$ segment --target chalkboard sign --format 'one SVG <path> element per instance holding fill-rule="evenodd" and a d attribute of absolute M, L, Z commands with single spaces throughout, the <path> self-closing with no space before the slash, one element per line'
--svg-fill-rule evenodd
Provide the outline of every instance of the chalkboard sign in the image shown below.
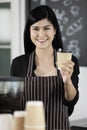
<path fill-rule="evenodd" d="M 67 50 L 71 51 L 73 54 L 74 55 L 78 58 L 80 66 L 87 66 L 87 0 L 32 0 L 27 4 L 27 10 L 26 14 L 28 15 L 28 12 L 35 7 L 39 5 L 45 5 L 45 4 L 51 7 L 55 13 L 57 17 L 59 23 L 63 41 L 64 49 Z"/>

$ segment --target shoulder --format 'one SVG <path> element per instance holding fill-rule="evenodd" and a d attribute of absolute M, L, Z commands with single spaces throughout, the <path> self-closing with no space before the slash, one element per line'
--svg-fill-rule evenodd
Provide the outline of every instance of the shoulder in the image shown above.
<path fill-rule="evenodd" d="M 23 69 L 28 66 L 29 59 L 29 55 L 27 54 L 23 54 L 25 55 L 21 55 L 17 57 L 12 60 L 12 66 L 11 64 L 12 67 L 18 69 L 16 68 L 20 69 L 19 68 Z"/>
<path fill-rule="evenodd" d="M 27 60 L 27 62 L 29 58 L 29 54 L 26 54 L 18 56 L 12 60 L 12 61 L 16 62 L 14 61 L 19 62 L 23 62 Z"/>
<path fill-rule="evenodd" d="M 27 66 L 29 61 L 29 54 L 26 54 L 18 56 L 12 60 L 12 65 L 17 66 Z"/>
<path fill-rule="evenodd" d="M 24 55 L 19 56 L 13 59 L 12 61 L 10 73 L 12 76 L 24 76 L 22 77 L 26 76 L 27 70 L 29 59 L 29 55 L 28 54 L 24 54 Z"/>

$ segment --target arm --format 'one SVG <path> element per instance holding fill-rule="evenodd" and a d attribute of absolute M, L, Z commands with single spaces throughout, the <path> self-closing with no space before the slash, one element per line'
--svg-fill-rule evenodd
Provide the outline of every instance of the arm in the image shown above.
<path fill-rule="evenodd" d="M 74 99 L 77 93 L 78 85 L 78 79 L 79 69 L 78 62 L 75 57 L 73 57 L 74 61 L 69 61 L 66 63 L 64 63 L 63 67 L 61 69 L 61 73 L 64 83 L 65 98 L 66 100 L 71 101 Z"/>
<path fill-rule="evenodd" d="M 79 67 L 78 60 L 73 56 L 72 55 L 72 60 L 73 64 L 72 62 L 73 66 L 72 64 L 73 68 L 73 72 L 72 70 L 70 74 L 72 75 L 68 75 L 69 77 L 68 76 L 69 79 L 64 82 L 64 92 L 63 103 L 68 106 L 68 111 L 70 116 L 74 108 L 74 106 L 77 102 L 79 97 L 78 85 L 79 79 L 78 74 L 79 76 Z"/>

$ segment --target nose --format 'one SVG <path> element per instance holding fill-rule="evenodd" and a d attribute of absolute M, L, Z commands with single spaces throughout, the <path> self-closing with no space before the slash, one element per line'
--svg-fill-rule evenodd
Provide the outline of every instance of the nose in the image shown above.
<path fill-rule="evenodd" d="M 44 30 L 40 29 L 38 35 L 40 36 L 38 37 L 43 37 L 44 35 Z"/>

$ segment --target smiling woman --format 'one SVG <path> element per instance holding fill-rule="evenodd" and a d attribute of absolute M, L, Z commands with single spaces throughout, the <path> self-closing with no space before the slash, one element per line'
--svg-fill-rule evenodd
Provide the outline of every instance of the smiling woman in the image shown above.
<path fill-rule="evenodd" d="M 72 60 L 65 63 L 61 69 L 61 72 L 59 69 L 56 64 L 57 60 L 57 53 L 58 49 L 64 50 L 63 49 L 63 45 L 62 43 L 60 31 L 57 19 L 54 12 L 53 12 L 51 8 L 45 5 L 43 5 L 35 8 L 31 11 L 27 20 L 27 22 L 25 26 L 24 35 L 24 40 L 25 54 L 15 58 L 12 62 L 11 69 L 11 75 L 25 77 L 25 84 L 23 100 L 21 104 L 20 109 L 24 110 L 26 102 L 30 100 L 39 101 L 43 101 L 45 108 L 46 126 L 46 130 L 52 130 L 56 129 L 61 130 L 70 130 L 69 117 L 72 113 L 74 108 L 74 106 L 78 100 L 79 95 L 78 92 L 78 77 L 79 71 L 78 60 L 73 56 L 72 55 Z M 63 74 L 66 78 L 65 82 L 64 80 L 63 82 Z"/>

